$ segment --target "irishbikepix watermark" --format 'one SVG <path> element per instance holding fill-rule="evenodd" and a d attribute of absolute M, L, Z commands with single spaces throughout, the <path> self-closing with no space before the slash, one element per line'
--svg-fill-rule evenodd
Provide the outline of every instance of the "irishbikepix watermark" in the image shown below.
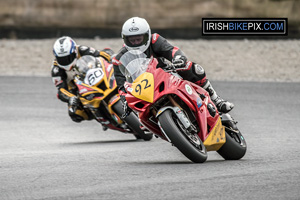
<path fill-rule="evenodd" d="M 202 18 L 202 35 L 287 35 L 288 33 L 287 27 L 288 27 L 288 18 L 217 18 Z"/>

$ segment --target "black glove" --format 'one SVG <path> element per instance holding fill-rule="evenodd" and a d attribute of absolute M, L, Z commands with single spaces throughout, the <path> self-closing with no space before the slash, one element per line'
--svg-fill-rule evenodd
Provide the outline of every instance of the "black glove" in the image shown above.
<path fill-rule="evenodd" d="M 185 66 L 187 59 L 185 56 L 181 55 L 177 55 L 176 57 L 175 55 L 175 59 L 174 57 L 172 61 L 173 66 L 177 69 L 178 68 L 183 68 Z"/>
<path fill-rule="evenodd" d="M 72 106 L 78 106 L 79 104 L 79 100 L 77 96 L 73 96 L 71 97 L 70 97 L 69 101 L 69 105 Z"/>
<path fill-rule="evenodd" d="M 129 107 L 128 106 L 126 99 L 124 95 L 120 95 L 120 98 L 122 102 L 123 106 L 123 112 L 124 112 L 121 117 L 123 119 L 127 117 L 132 111 L 133 110 Z"/>

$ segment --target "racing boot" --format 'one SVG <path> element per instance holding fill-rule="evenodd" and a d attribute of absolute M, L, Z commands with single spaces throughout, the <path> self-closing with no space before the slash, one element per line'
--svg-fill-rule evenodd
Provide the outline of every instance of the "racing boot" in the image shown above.
<path fill-rule="evenodd" d="M 99 123 L 101 123 L 103 131 L 106 131 L 108 128 L 108 126 L 110 123 L 111 122 L 103 117 L 99 117 L 99 116 L 96 118 Z"/>
<path fill-rule="evenodd" d="M 226 113 L 227 113 L 233 109 L 234 105 L 234 104 L 227 101 L 221 98 L 216 92 L 213 88 L 209 80 L 208 79 L 203 87 L 203 89 L 207 90 L 212 100 L 216 106 L 219 112 Z"/>
<path fill-rule="evenodd" d="M 95 110 L 93 112 L 95 116 L 95 118 L 102 126 L 103 131 L 106 131 L 108 128 L 111 122 L 104 116 L 103 115 L 99 109 Z"/>

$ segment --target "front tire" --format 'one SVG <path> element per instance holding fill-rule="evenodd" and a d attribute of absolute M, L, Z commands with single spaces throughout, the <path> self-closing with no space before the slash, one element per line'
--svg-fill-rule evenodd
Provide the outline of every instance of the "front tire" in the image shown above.
<path fill-rule="evenodd" d="M 130 128 L 131 129 L 133 130 L 134 134 L 137 139 L 142 139 L 146 141 L 150 141 L 153 137 L 153 133 L 145 133 L 140 127 L 140 122 L 138 118 L 135 114 L 136 113 L 132 112 L 124 119 L 123 119 Z M 123 106 L 121 101 L 119 99 L 119 101 L 115 103 L 112 107 L 113 109 L 119 117 L 121 117 L 123 113 Z"/>
<path fill-rule="evenodd" d="M 230 125 L 228 126 L 225 125 L 226 142 L 225 143 L 217 152 L 226 160 L 238 160 L 242 158 L 245 155 L 247 148 L 246 142 L 244 138 L 240 132 L 235 125 L 233 126 Z"/>
<path fill-rule="evenodd" d="M 201 140 L 198 136 L 199 135 L 192 135 L 197 138 L 197 144 L 199 145 L 196 145 L 195 141 L 191 140 L 183 131 L 182 126 L 180 126 L 180 122 L 175 115 L 172 110 L 166 110 L 158 117 L 159 123 L 160 121 L 161 126 L 165 133 L 174 145 L 189 159 L 193 162 L 198 163 L 202 163 L 206 161 L 207 159 L 207 151 Z"/>

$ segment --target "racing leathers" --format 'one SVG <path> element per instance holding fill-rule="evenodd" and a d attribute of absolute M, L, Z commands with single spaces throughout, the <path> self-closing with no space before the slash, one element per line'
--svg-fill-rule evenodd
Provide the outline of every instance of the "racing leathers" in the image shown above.
<path fill-rule="evenodd" d="M 172 45 L 164 38 L 155 32 L 154 34 L 152 34 L 151 42 L 147 50 L 144 52 L 149 59 L 152 56 L 158 59 L 158 67 L 162 67 L 166 66 L 165 59 L 174 63 L 174 60 L 183 60 L 183 65 L 177 71 L 182 78 L 197 84 L 203 88 L 208 91 L 212 99 L 216 105 L 219 111 L 224 112 L 224 113 L 228 112 L 233 108 L 233 104 L 226 101 L 219 97 L 211 85 L 209 80 L 206 78 L 206 74 L 204 69 L 200 65 L 190 61 L 187 61 L 187 58 L 183 52 L 177 47 Z M 118 87 L 123 90 L 123 86 L 126 79 L 124 75 L 121 72 L 119 68 L 120 63 L 119 61 L 123 54 L 124 54 L 128 51 L 126 47 L 122 47 L 117 55 L 113 59 L 113 63 L 115 76 Z"/>
<path fill-rule="evenodd" d="M 69 102 L 73 100 L 72 98 L 76 97 L 77 91 L 78 90 L 73 81 L 74 76 L 79 72 L 73 68 L 69 71 L 64 70 L 64 69 L 59 67 L 55 58 L 51 67 L 51 74 L 53 82 L 57 89 L 58 89 L 57 96 L 61 101 L 68 103 L 68 111 L 69 115 L 74 122 L 80 122 L 83 120 L 89 120 L 93 119 L 92 114 L 86 109 L 82 108 L 82 106 L 71 106 Z M 90 55 L 96 57 L 100 56 L 110 62 L 113 54 L 113 50 L 106 48 L 100 51 L 87 46 L 77 45 L 76 47 L 77 55 L 77 59 L 85 55 Z"/>

